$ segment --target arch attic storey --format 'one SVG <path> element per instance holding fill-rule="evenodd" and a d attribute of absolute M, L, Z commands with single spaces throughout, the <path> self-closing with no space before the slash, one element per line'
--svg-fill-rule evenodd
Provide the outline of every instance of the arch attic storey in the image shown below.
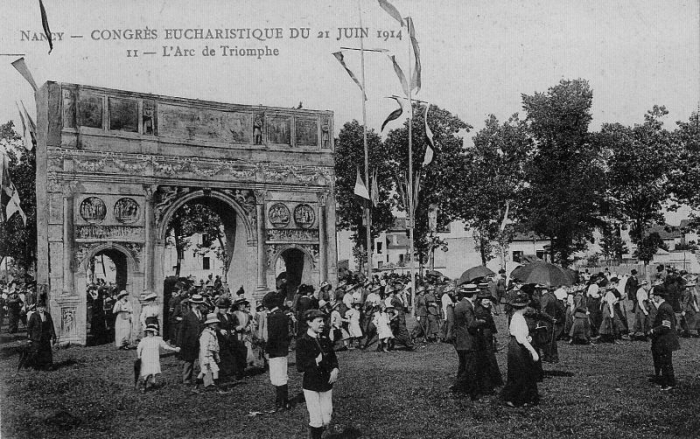
<path fill-rule="evenodd" d="M 116 266 L 118 281 L 129 293 L 135 314 L 139 314 L 144 290 L 153 290 L 162 304 L 165 273 L 172 267 L 164 267 L 168 223 L 185 203 L 203 203 L 221 217 L 226 237 L 225 280 L 234 292 L 241 284 L 252 301 L 275 286 L 275 268 L 285 263 L 292 279 L 309 284 L 336 280 L 333 112 L 240 105 L 187 99 L 65 83 L 47 82 L 37 92 L 38 137 L 37 154 L 37 283 L 47 296 L 61 342 L 87 343 L 86 288 L 90 280 L 90 261 L 97 255 L 107 254 Z M 141 332 L 139 320 L 134 318 L 133 337 Z"/>

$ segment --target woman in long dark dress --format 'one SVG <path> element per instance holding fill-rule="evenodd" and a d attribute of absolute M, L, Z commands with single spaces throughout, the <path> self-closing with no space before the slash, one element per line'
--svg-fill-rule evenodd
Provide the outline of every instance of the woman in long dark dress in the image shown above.
<path fill-rule="evenodd" d="M 524 315 L 530 300 L 526 293 L 520 291 L 510 303 L 514 311 L 509 328 L 511 336 L 508 349 L 507 361 L 508 367 L 506 384 L 501 395 L 507 405 L 512 406 L 519 406 L 536 405 L 540 402 L 537 386 L 538 371 L 537 364 L 539 357 L 532 345 L 528 327 Z"/>
<path fill-rule="evenodd" d="M 495 388 L 504 384 L 501 376 L 496 357 L 496 352 L 495 335 L 497 331 L 491 310 L 492 302 L 498 300 L 491 296 L 490 291 L 480 291 L 475 302 L 475 316 L 477 320 L 484 320 L 486 324 L 478 328 L 477 339 L 478 346 L 477 351 L 477 367 L 478 375 L 476 381 L 481 394 L 492 394 Z"/>

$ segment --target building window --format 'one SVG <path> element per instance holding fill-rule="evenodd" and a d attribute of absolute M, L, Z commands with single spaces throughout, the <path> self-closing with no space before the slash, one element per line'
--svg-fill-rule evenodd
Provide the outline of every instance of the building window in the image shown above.
<path fill-rule="evenodd" d="M 203 270 L 209 270 L 210 268 L 210 258 L 208 257 L 204 257 L 203 256 L 202 261 Z"/>
<path fill-rule="evenodd" d="M 202 246 L 206 247 L 210 247 L 212 244 L 212 239 L 206 234 L 202 234 Z"/>
<path fill-rule="evenodd" d="M 403 266 L 404 262 L 404 254 L 399 254 L 399 265 Z"/>
<path fill-rule="evenodd" d="M 540 259 L 544 260 L 545 258 L 545 251 L 543 250 L 537 250 L 536 253 L 537 258 Z"/>
<path fill-rule="evenodd" d="M 523 255 L 523 251 L 513 251 L 512 254 L 512 258 L 513 262 L 521 263 Z"/>
<path fill-rule="evenodd" d="M 383 247 L 383 243 L 381 242 L 377 242 L 376 245 L 376 250 L 378 254 L 381 254 L 382 252 Z"/>

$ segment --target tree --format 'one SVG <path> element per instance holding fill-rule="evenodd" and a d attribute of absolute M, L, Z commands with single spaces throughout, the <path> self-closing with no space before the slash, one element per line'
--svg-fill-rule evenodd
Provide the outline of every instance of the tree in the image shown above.
<path fill-rule="evenodd" d="M 184 205 L 175 213 L 168 226 L 167 235 L 173 237 L 177 253 L 177 262 L 175 275 L 179 277 L 181 269 L 181 262 L 184 257 L 184 252 L 192 247 L 191 237 L 196 234 L 202 234 L 207 242 L 195 245 L 195 253 L 202 254 L 211 249 L 214 238 L 219 242 L 219 250 L 217 253 L 217 257 L 224 261 L 225 268 L 229 267 L 227 262 L 230 255 L 226 252 L 227 247 L 224 242 L 225 235 L 224 227 L 218 214 L 204 204 L 196 203 L 189 203 Z"/>
<path fill-rule="evenodd" d="M 607 169 L 606 176 L 607 190 L 603 210 L 607 217 L 631 222 L 630 237 L 633 243 L 638 243 L 641 238 L 645 236 L 647 228 L 655 223 L 664 224 L 662 205 L 669 198 L 670 186 L 668 176 L 676 166 L 676 154 L 672 135 L 664 129 L 661 118 L 669 113 L 665 107 L 654 106 L 644 117 L 644 123 L 629 128 L 618 124 L 604 124 L 600 133 L 595 136 L 595 141 L 607 160 Z"/>
<path fill-rule="evenodd" d="M 660 247 L 668 252 L 668 248 L 663 241 L 657 232 L 652 232 L 639 241 L 637 248 L 633 256 L 643 261 L 647 265 L 653 258 L 653 257 L 657 252 Z"/>
<path fill-rule="evenodd" d="M 695 210 L 700 209 L 700 116 L 699 112 L 693 112 L 687 122 L 677 121 L 677 129 L 672 133 L 678 152 L 675 169 L 670 172 L 669 183 L 672 196 L 674 201 L 688 205 Z M 695 217 L 688 227 L 694 230 L 700 229 L 700 220 Z"/>
<path fill-rule="evenodd" d="M 14 129 L 14 123 L 10 121 L 0 126 L 0 142 L 7 152 L 9 163 L 9 171 L 11 180 L 19 194 L 21 207 L 28 219 L 25 226 L 19 214 L 15 214 L 5 222 L 0 223 L 0 258 L 11 257 L 18 268 L 25 274 L 31 273 L 35 266 L 37 238 L 36 231 L 36 148 L 29 152 L 22 146 L 21 137 Z"/>
<path fill-rule="evenodd" d="M 600 244 L 602 252 L 606 259 L 610 259 L 621 260 L 623 254 L 629 251 L 624 241 L 621 236 L 620 230 L 620 226 L 618 223 L 610 224 L 605 223 L 602 228 L 602 238 Z"/>
<path fill-rule="evenodd" d="M 587 80 L 564 80 L 544 93 L 522 96 L 529 133 L 535 144 L 535 150 L 526 166 L 525 178 L 527 186 L 523 191 L 524 199 L 520 215 L 524 224 L 537 234 L 548 238 L 551 242 L 551 257 L 566 267 L 571 261 L 573 253 L 587 248 L 587 241 L 592 240 L 592 231 L 600 222 L 597 217 L 603 190 L 604 176 L 601 157 L 594 144 L 590 143 L 588 128 L 592 118 L 590 111 L 593 95 Z"/>
<path fill-rule="evenodd" d="M 501 125 L 495 115 L 490 115 L 485 122 L 485 127 L 474 136 L 474 147 L 466 150 L 463 157 L 464 175 L 452 186 L 456 193 L 450 198 L 459 217 L 473 230 L 476 247 L 480 253 L 483 266 L 494 257 L 493 252 L 497 248 L 503 253 L 513 236 L 513 227 L 507 227 L 501 231 L 501 225 L 506 213 L 506 206 L 509 205 L 509 217 L 513 216 L 519 204 L 524 180 L 524 163 L 533 145 L 527 134 L 525 123 L 515 114 L 506 122 Z M 495 240 L 497 245 L 492 245 Z"/>
<path fill-rule="evenodd" d="M 362 248 L 366 253 L 366 225 L 364 221 L 364 209 L 368 202 L 354 194 L 354 190 L 358 167 L 362 175 L 364 168 L 364 154 L 363 127 L 356 119 L 345 124 L 341 129 L 336 144 L 336 161 L 335 165 L 336 179 L 337 224 L 339 229 L 353 231 L 352 238 L 356 248 Z M 379 203 L 372 210 L 371 234 L 373 238 L 393 226 L 394 219 L 392 211 L 394 203 L 391 195 L 392 189 L 392 170 L 389 164 L 390 159 L 387 151 L 382 145 L 381 137 L 373 130 L 369 130 L 367 134 L 370 175 L 376 170 Z M 364 175 L 363 180 L 369 191 L 372 183 Z M 363 266 L 366 255 L 358 261 Z"/>
<path fill-rule="evenodd" d="M 432 248 L 445 245 L 444 241 L 436 242 L 431 236 L 428 218 L 429 205 L 435 205 L 438 210 L 437 227 L 442 228 L 458 216 L 455 211 L 453 198 L 458 195 L 451 188 L 464 176 L 463 143 L 462 133 L 468 132 L 472 127 L 448 111 L 434 105 L 429 105 L 428 124 L 434 136 L 435 151 L 432 163 L 424 167 L 422 166 L 427 145 L 424 121 L 425 107 L 415 102 L 413 106 L 414 116 L 412 120 L 414 187 L 417 179 L 420 189 L 415 206 L 414 243 L 416 252 L 420 261 L 427 260 Z M 408 119 L 402 127 L 391 131 L 384 143 L 388 158 L 387 166 L 392 174 L 394 187 L 397 191 L 396 204 L 399 209 L 407 211 L 407 197 L 410 192 L 406 187 L 408 179 Z"/>

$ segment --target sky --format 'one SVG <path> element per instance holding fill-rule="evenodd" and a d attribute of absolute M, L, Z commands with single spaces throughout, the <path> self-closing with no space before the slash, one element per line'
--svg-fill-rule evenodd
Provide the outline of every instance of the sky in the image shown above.
<path fill-rule="evenodd" d="M 345 122 L 362 119 L 362 94 L 332 54 L 342 47 L 360 48 L 360 38 L 338 38 L 338 28 L 368 27 L 364 48 L 388 49 L 404 70 L 408 70 L 409 41 L 405 30 L 373 0 L 254 0 L 232 1 L 150 0 L 44 0 L 51 31 L 57 35 L 53 52 L 49 55 L 47 41 L 33 41 L 42 31 L 38 1 L 3 0 L 3 24 L 0 28 L 0 54 L 0 70 L 0 121 L 18 120 L 15 102 L 22 100 L 34 117 L 33 91 L 10 64 L 22 53 L 38 84 L 49 80 L 239 104 L 296 107 L 301 102 L 305 108 L 334 111 L 336 135 Z M 563 79 L 587 79 L 593 91 L 592 131 L 609 121 L 630 125 L 643 122 L 643 114 L 656 104 L 667 106 L 666 127 L 673 128 L 676 120 L 687 120 L 700 103 L 700 15 L 697 1 L 605 0 L 463 1 L 390 0 L 403 16 L 412 16 L 421 52 L 423 87 L 416 97 L 447 109 L 475 128 L 464 137 L 467 144 L 491 113 L 502 121 L 522 109 L 521 95 L 545 91 Z M 386 54 L 373 52 L 365 54 L 367 125 L 377 130 L 397 103 L 384 97 L 404 94 Z M 251 36 L 268 33 L 269 39 L 167 39 L 167 29 L 251 29 Z M 268 50 L 278 55 L 256 57 L 224 56 L 222 46 Z M 361 63 L 358 51 L 345 51 L 347 66 L 361 78 Z M 113 34 L 138 31 L 152 39 L 116 39 Z M 293 29 L 309 28 L 308 38 L 292 38 Z M 178 47 L 194 56 L 174 56 Z M 204 48 L 215 50 L 214 56 L 203 56 Z M 139 51 L 139 57 L 128 57 L 127 51 Z M 401 122 L 395 121 L 387 129 L 396 128 Z"/>

